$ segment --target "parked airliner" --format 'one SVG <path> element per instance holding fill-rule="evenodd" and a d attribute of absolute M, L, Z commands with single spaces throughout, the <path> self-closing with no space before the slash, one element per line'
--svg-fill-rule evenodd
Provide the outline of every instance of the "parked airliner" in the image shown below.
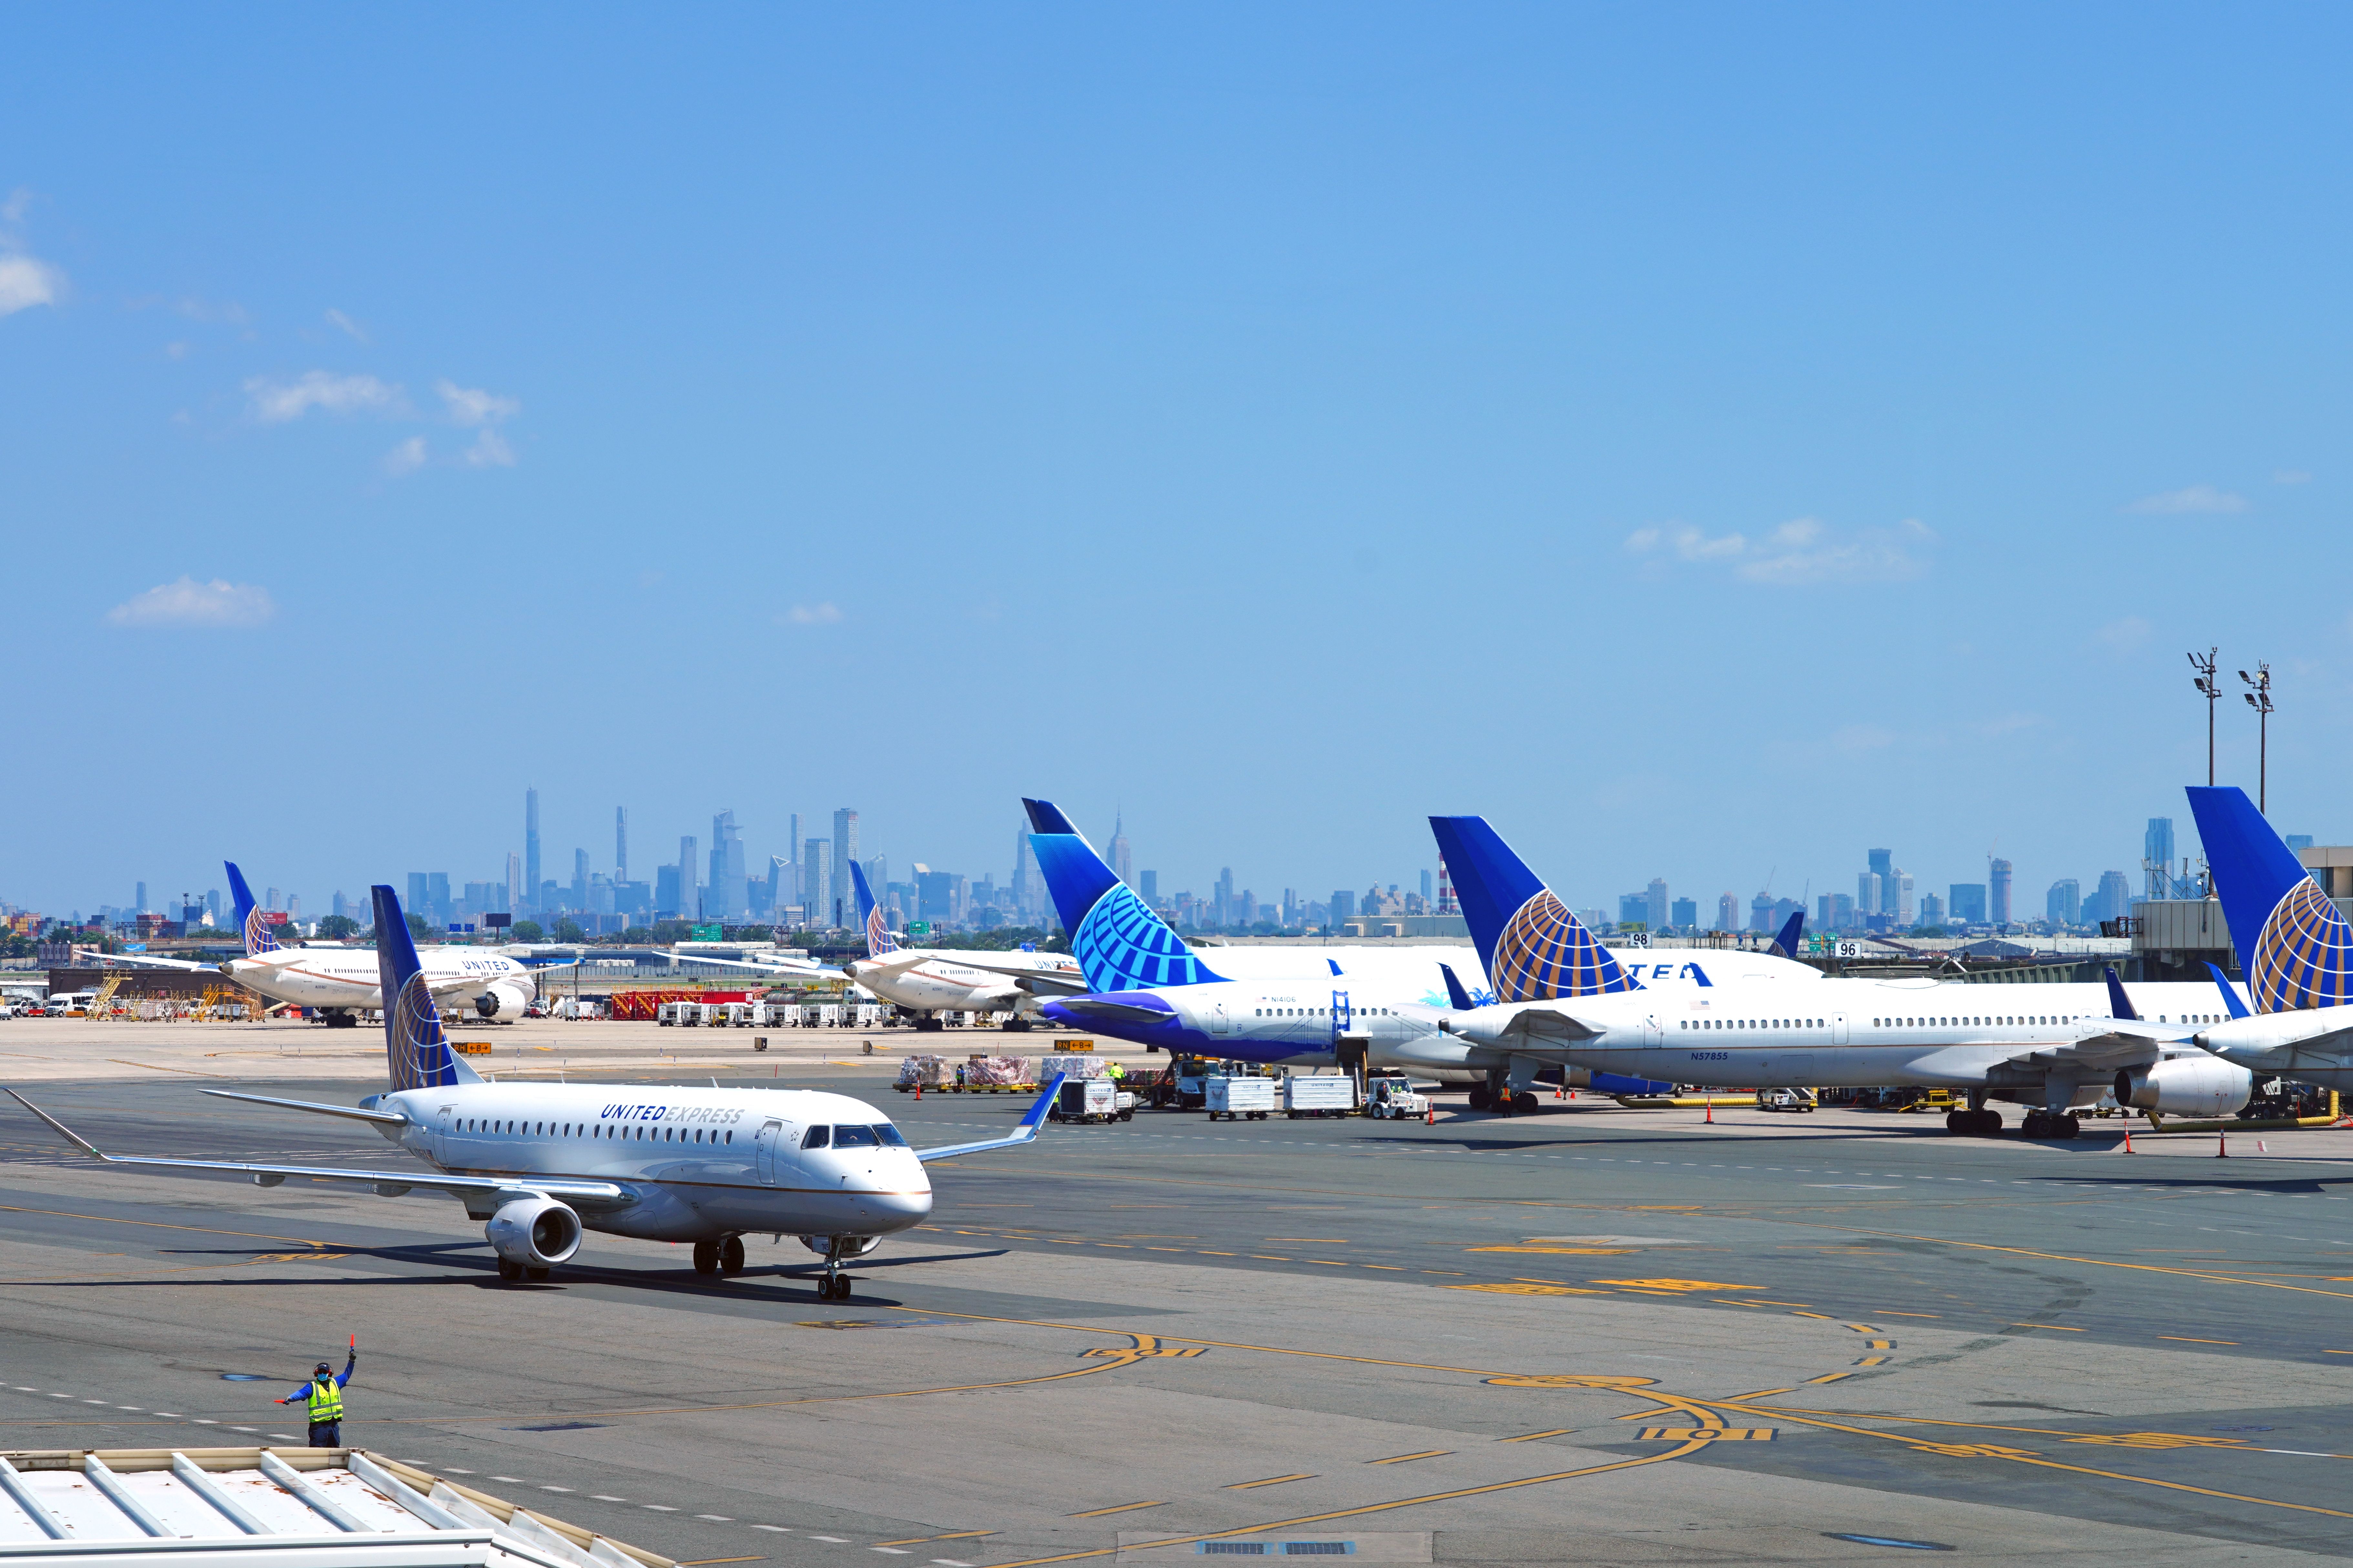
<path fill-rule="evenodd" d="M 844 965 L 844 972 L 875 995 L 917 1016 L 917 1028 L 939 1029 L 939 1011 L 1010 1011 L 1017 1015 L 1009 1026 L 1026 1030 L 1037 1015 L 1040 997 L 1076 994 L 1089 989 L 1077 963 L 1070 955 L 1050 952 L 901 948 L 889 928 L 861 867 L 853 861 L 849 868 L 869 955 Z"/>
<path fill-rule="evenodd" d="M 1459 990 L 1435 1037 L 1418 1034 L 1389 1046 L 1386 1058 L 1406 1067 L 1473 1067 L 1488 1071 L 1493 1094 L 1524 1092 L 1543 1068 L 1565 1065 L 1647 1079 L 1736 1088 L 1919 1085 L 1966 1089 L 1970 1108 L 1947 1116 L 1951 1132 L 1997 1133 L 2002 1122 L 1988 1100 L 2027 1103 L 2026 1135 L 2073 1138 L 2080 1126 L 2071 1110 L 2111 1091 L 2134 1107 L 2179 1114 L 2221 1115 L 2244 1106 L 2253 1092 L 2250 1074 L 2194 1044 L 2194 1030 L 2228 1016 L 2211 985 L 2182 983 L 2024 984 L 1827 978 L 1810 988 L 1750 984 L 1672 993 L 1627 985 L 1598 954 L 1598 942 L 1478 817 L 1432 817 L 1431 825 L 1502 1001 L 1481 1007 Z"/>
<path fill-rule="evenodd" d="M 1009 1136 L 915 1151 L 881 1110 L 853 1098 L 824 1092 L 737 1089 L 486 1082 L 449 1048 L 393 889 L 374 888 L 381 990 L 396 1001 L 384 1019 L 391 1089 L 348 1107 L 210 1089 L 222 1098 L 364 1121 L 426 1169 L 357 1169 L 105 1154 L 10 1089 L 9 1093 L 86 1152 L 110 1164 L 195 1173 L 241 1174 L 268 1188 L 293 1180 L 364 1185 L 386 1197 L 424 1190 L 459 1196 L 470 1218 L 483 1220 L 503 1279 L 540 1280 L 577 1255 L 586 1231 L 692 1244 L 698 1271 L 730 1276 L 744 1268 L 744 1234 L 792 1235 L 824 1258 L 820 1296 L 846 1301 L 852 1285 L 840 1268 L 925 1218 L 934 1204 L 925 1163 L 1030 1142 L 1061 1081 L 1050 1081 Z"/>

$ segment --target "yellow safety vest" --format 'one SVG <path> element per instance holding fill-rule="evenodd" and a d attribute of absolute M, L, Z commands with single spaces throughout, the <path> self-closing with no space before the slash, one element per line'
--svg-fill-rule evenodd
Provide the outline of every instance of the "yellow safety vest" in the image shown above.
<path fill-rule="evenodd" d="M 343 1417 L 343 1404 L 341 1389 L 332 1376 L 314 1379 L 310 1386 L 308 1402 L 309 1420 L 312 1425 L 339 1422 Z"/>

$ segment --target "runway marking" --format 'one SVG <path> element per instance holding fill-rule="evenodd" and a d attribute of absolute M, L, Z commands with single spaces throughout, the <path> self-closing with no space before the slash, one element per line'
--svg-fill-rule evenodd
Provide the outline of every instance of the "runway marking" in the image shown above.
<path fill-rule="evenodd" d="M 1445 1456 L 1452 1452 L 1446 1450 L 1427 1450 L 1380 1458 L 1365 1462 L 1370 1465 L 1388 1465 Z"/>
<path fill-rule="evenodd" d="M 2225 1345 L 2238 1345 L 2240 1342 L 2224 1341 L 2213 1339 L 2205 1339 L 2187 1336 L 2154 1335 L 2155 1339 L 2173 1341 L 2180 1342 L 2195 1342 Z"/>
<path fill-rule="evenodd" d="M 1239 1483 L 1230 1484 L 1220 1489 L 1248 1489 L 1315 1478 L 1313 1473 L 1297 1473 Z"/>
<path fill-rule="evenodd" d="M 1557 1436 L 1567 1435 L 1575 1430 L 1574 1428 L 1559 1428 L 1542 1431 L 1498 1439 L 1499 1442 L 1511 1443 L 1529 1441 Z"/>
<path fill-rule="evenodd" d="M 168 1071 L 187 1074 L 191 1076 L 205 1076 L 218 1079 L 226 1079 L 237 1076 L 225 1074 L 204 1072 L 197 1070 L 134 1061 L 124 1058 L 105 1058 L 119 1065 L 127 1065 L 152 1070 Z"/>
<path fill-rule="evenodd" d="M 2246 1271 L 2202 1270 L 2076 1257 L 2028 1248 L 1965 1241 L 1951 1238 L 1876 1231 L 1858 1227 L 1821 1226 L 1852 1234 L 1914 1240 L 1964 1248 L 2135 1271 L 2154 1272 L 2208 1281 L 2286 1290 L 2343 1300 L 2353 1300 L 2353 1292 L 2329 1292 L 2310 1287 L 2242 1277 Z M 1773 1223 L 1805 1226 L 1808 1222 L 1783 1218 Z"/>
<path fill-rule="evenodd" d="M 1169 1505 L 1166 1500 L 1136 1502 L 1073 1513 L 1065 1516 L 1076 1519 L 1091 1518 Z M 881 1544 L 904 1544 L 904 1542 L 889 1542 Z"/>
<path fill-rule="evenodd" d="M 2010 1327 L 2049 1330 L 2059 1331 L 2083 1332 L 2089 1331 L 2082 1328 L 2040 1323 L 2017 1323 Z"/>
<path fill-rule="evenodd" d="M 194 1226 L 111 1216 L 101 1216 L 17 1205 L 0 1205 L 0 1213 L 17 1212 L 103 1223 L 131 1225 L 197 1233 L 239 1237 L 291 1243 L 311 1248 L 324 1247 L 330 1244 L 315 1240 Z"/>
<path fill-rule="evenodd" d="M 1734 1401 L 1749 1401 L 1792 1392 L 1792 1388 L 1778 1388 L 1757 1391 L 1746 1394 L 1732 1396 Z"/>

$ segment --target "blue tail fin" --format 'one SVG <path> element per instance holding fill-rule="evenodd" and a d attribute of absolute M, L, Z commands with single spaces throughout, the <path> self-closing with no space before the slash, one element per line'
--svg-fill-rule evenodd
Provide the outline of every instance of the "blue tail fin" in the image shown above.
<path fill-rule="evenodd" d="M 244 947 L 249 957 L 280 949 L 272 926 L 263 921 L 249 888 L 237 866 L 232 862 L 224 862 L 234 900 L 235 913 Z"/>
<path fill-rule="evenodd" d="M 854 892 L 870 956 L 878 956 L 896 951 L 898 946 L 876 901 L 862 866 L 853 859 L 849 866 Z"/>
<path fill-rule="evenodd" d="M 1783 957 L 1795 959 L 1799 956 L 1805 918 L 1801 909 L 1792 914 L 1775 940 L 1773 946 Z"/>
<path fill-rule="evenodd" d="M 2353 998 L 2353 925 L 2337 910 L 2251 802 L 2237 786 L 2191 787 L 2187 793 L 2255 1013 L 2269 1013 L 2344 1005 Z"/>
<path fill-rule="evenodd" d="M 445 1086 L 473 1079 L 470 1070 L 462 1079 L 449 1049 L 397 897 L 389 886 L 376 885 L 372 889 L 389 1078 L 393 1090 Z"/>
<path fill-rule="evenodd" d="M 2219 966 L 2208 962 L 2206 965 L 2222 996 L 2229 1016 L 2234 1019 L 2251 1016 L 2249 1010 Z"/>
<path fill-rule="evenodd" d="M 1440 963 L 1440 966 L 1451 1006 L 1461 1011 L 1474 1011 L 1474 1004 L 1451 965 Z"/>
<path fill-rule="evenodd" d="M 1225 979 L 1192 954 L 1180 937 L 1113 873 L 1083 838 L 1074 834 L 1037 834 L 1030 837 L 1039 866 L 1090 988 L 1098 993 L 1208 983 Z"/>
<path fill-rule="evenodd" d="M 1430 823 L 1498 1001 L 1521 1002 L 1639 990 L 1614 958 L 1487 824 L 1479 816 L 1432 816 Z"/>
<path fill-rule="evenodd" d="M 1051 802 L 1024 797 L 1023 803 L 1034 833 L 1062 835 L 1082 837 L 1075 825 Z"/>
<path fill-rule="evenodd" d="M 2115 965 L 2106 965 L 2105 969 L 2105 983 L 2110 1004 L 2110 1016 L 2122 1020 L 2137 1021 L 2138 1016 L 2123 986 Z"/>

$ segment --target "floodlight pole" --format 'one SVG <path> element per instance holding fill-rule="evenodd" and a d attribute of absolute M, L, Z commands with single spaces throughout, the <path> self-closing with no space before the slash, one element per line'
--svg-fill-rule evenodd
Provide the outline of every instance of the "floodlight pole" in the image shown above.
<path fill-rule="evenodd" d="M 2192 683 L 2209 703 L 2209 788 L 2215 784 L 2215 703 L 2220 694 L 2219 683 L 2216 678 L 2216 656 L 2218 648 L 2210 647 L 2209 653 L 2202 658 L 2192 651 L 2188 657 L 2197 673 Z"/>
<path fill-rule="evenodd" d="M 2240 677 L 2252 689 L 2242 695 L 2248 704 L 2259 712 L 2259 812 L 2267 816 L 2267 731 L 2268 716 L 2274 710 L 2271 695 L 2271 679 L 2267 662 L 2259 662 L 2256 675 L 2251 678 L 2245 670 L 2239 671 Z"/>

